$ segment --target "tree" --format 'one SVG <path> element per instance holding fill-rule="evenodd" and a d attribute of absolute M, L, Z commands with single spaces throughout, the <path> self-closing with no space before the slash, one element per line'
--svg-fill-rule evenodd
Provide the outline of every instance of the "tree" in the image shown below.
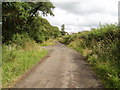
<path fill-rule="evenodd" d="M 46 16 L 49 14 L 53 16 L 54 16 L 53 11 L 52 13 L 52 9 L 56 8 L 55 7 L 51 2 L 36 2 L 38 3 L 35 2 L 33 3 L 28 3 L 32 6 L 30 7 L 34 7 L 30 10 L 31 16 L 32 16 L 36 14 L 38 12 L 36 11 L 41 11 L 43 15 L 47 15 Z"/>
<path fill-rule="evenodd" d="M 48 14 L 54 16 L 53 12 L 51 11 L 56 7 L 50 2 L 3 2 L 2 5 L 2 19 L 3 25 L 2 27 L 3 31 L 2 35 L 3 39 L 3 43 L 4 42 L 11 40 L 13 35 L 17 33 L 21 33 L 19 34 L 26 32 L 33 38 L 35 38 L 34 36 L 40 37 L 39 36 L 43 38 L 43 37 L 46 38 L 45 40 L 49 38 L 51 35 L 48 30 L 49 30 L 51 29 L 48 29 L 52 27 L 46 19 L 44 19 L 38 15 L 38 11 L 41 11 L 42 13 L 42 15 L 46 15 L 47 16 Z M 38 40 L 38 39 L 39 38 L 35 39 Z M 36 34 L 34 35 L 31 34 Z M 43 36 L 40 36 L 41 35 Z"/>
<path fill-rule="evenodd" d="M 61 34 L 64 35 L 66 34 L 65 29 L 65 25 L 63 23 L 61 26 Z"/>

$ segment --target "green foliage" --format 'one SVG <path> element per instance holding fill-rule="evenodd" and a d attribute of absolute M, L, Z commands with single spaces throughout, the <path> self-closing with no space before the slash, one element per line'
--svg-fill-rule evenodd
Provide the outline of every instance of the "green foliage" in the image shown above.
<path fill-rule="evenodd" d="M 12 45 L 13 43 L 16 44 L 18 46 L 24 47 L 26 43 L 31 42 L 32 42 L 32 41 L 28 35 L 27 33 L 19 34 L 17 33 L 13 35 L 12 39 L 11 43 L 12 41 Z"/>
<path fill-rule="evenodd" d="M 17 33 L 19 34 L 28 33 L 29 36 L 37 42 L 42 42 L 49 39 L 50 38 L 55 37 L 55 38 L 59 36 L 60 36 L 61 33 L 60 32 L 58 28 L 50 25 L 50 23 L 45 19 L 40 16 L 39 17 L 38 11 L 42 12 L 43 15 L 49 15 L 47 14 L 54 15 L 52 11 L 52 9 L 54 9 L 55 8 L 51 2 L 3 2 L 2 6 L 3 12 L 2 16 L 3 26 L 3 36 L 2 34 L 3 39 L 3 43 L 7 42 L 12 40 L 14 35 Z"/>
<path fill-rule="evenodd" d="M 50 2 L 3 2 L 2 5 L 2 11 L 3 9 L 2 16 L 2 20 L 3 24 L 2 28 L 3 30 L 2 34 L 3 44 L 2 49 L 3 47 L 2 55 L 3 67 L 2 65 L 3 71 L 3 76 L 4 76 L 2 81 L 3 83 L 3 87 L 6 87 L 22 75 L 36 63 L 43 57 L 48 53 L 46 52 L 48 51 L 44 50 L 37 45 L 36 42 L 40 42 L 41 43 L 51 38 L 55 38 L 61 36 L 61 34 L 58 27 L 50 25 L 50 23 L 45 19 L 40 16 L 39 17 L 38 11 L 43 13 L 40 15 L 47 15 L 49 14 L 54 16 L 52 9 L 56 8 L 54 6 L 51 2 Z"/>
<path fill-rule="evenodd" d="M 118 25 L 112 24 L 105 24 L 107 25 L 102 25 L 98 28 L 96 29 L 92 29 L 91 31 L 87 32 L 83 32 L 68 36 L 65 36 L 60 39 L 59 39 L 62 43 L 66 44 L 80 52 L 82 52 L 80 53 L 88 58 L 88 62 L 93 66 L 97 74 L 100 78 L 105 86 L 105 87 L 110 88 L 116 88 L 120 87 L 120 29 L 116 26 Z M 71 38 L 72 37 L 74 38 Z"/>
<path fill-rule="evenodd" d="M 28 34 L 37 42 L 42 42 L 51 38 L 55 38 L 61 35 L 61 34 L 58 27 L 55 26 L 51 26 L 49 22 L 45 19 L 38 16 L 38 18 L 35 18 L 33 24 L 30 26 L 34 28 L 32 28 L 33 31 Z"/>
<path fill-rule="evenodd" d="M 16 51 L 13 47 L 4 45 L 2 47 L 2 51 L 3 55 L 2 53 L 2 59 L 3 63 L 8 62 L 15 61 L 16 55 L 15 51 Z"/>
<path fill-rule="evenodd" d="M 19 49 L 19 50 L 10 46 L 3 45 L 3 52 L 2 59 L 3 57 L 2 61 L 3 60 L 2 70 L 3 68 L 2 76 L 3 74 L 2 82 L 3 88 L 7 88 L 9 84 L 10 86 L 11 84 L 12 83 L 22 75 L 28 70 L 35 64 L 40 61 L 40 59 L 46 55 L 47 53 L 47 51 L 43 49 L 38 46 L 34 46 L 36 47 L 30 49 L 30 50 L 23 49 Z"/>
<path fill-rule="evenodd" d="M 64 35 L 66 34 L 65 29 L 65 25 L 63 25 L 65 24 L 61 25 L 61 34 Z"/>
<path fill-rule="evenodd" d="M 40 42 L 40 46 L 48 46 L 55 45 L 56 44 L 56 40 L 54 39 L 50 39 L 48 40 L 43 42 L 42 45 Z"/>
<path fill-rule="evenodd" d="M 45 14 L 47 16 L 49 14 L 53 16 L 55 15 L 53 14 L 52 9 L 56 8 L 55 7 L 51 2 L 36 2 L 34 3 L 28 3 L 32 6 L 30 7 L 35 7 L 31 9 L 30 12 L 31 14 L 32 12 L 32 16 L 37 13 L 38 10 L 42 12 L 44 16 Z"/>
<path fill-rule="evenodd" d="M 61 25 L 61 30 L 64 31 L 65 29 L 65 25 L 63 25 L 65 24 Z"/>
<path fill-rule="evenodd" d="M 57 40 L 60 41 L 62 43 L 66 44 L 67 45 L 71 43 L 73 41 L 74 41 L 75 38 L 76 40 L 76 35 L 66 35 L 62 37 Z"/>

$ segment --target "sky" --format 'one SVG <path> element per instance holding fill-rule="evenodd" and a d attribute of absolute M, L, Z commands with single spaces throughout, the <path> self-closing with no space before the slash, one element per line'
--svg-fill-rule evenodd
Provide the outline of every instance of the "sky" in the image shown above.
<path fill-rule="evenodd" d="M 90 30 L 90 28 L 95 28 L 99 27 L 100 24 L 113 23 L 117 23 L 118 21 L 118 1 L 120 0 L 50 0 L 54 5 L 56 7 L 53 11 L 53 14 L 54 12 L 55 16 L 48 16 L 44 17 L 54 26 L 58 26 L 61 30 L 61 25 L 64 24 L 65 24 L 65 31 L 69 33 L 74 33 L 82 31 Z"/>

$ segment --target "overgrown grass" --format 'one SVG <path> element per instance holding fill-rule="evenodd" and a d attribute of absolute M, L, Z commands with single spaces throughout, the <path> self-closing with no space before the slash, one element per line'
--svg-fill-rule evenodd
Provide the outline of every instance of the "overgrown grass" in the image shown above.
<path fill-rule="evenodd" d="M 57 44 L 55 42 L 57 41 L 54 39 L 50 39 L 46 41 L 43 41 L 45 42 L 38 44 L 41 46 L 51 46 Z"/>
<path fill-rule="evenodd" d="M 13 40 L 11 44 L 7 45 L 3 44 L 2 47 L 2 63 L 3 61 L 2 70 L 3 68 L 2 77 L 3 75 L 2 82 L 3 88 L 5 88 L 12 84 L 12 83 L 27 71 L 34 65 L 42 59 L 40 58 L 43 58 L 47 53 L 47 51 L 39 46 L 39 45 L 27 37 L 23 39 L 24 38 L 21 38 L 21 36 L 23 37 L 24 35 L 17 35 L 15 40 Z"/>
<path fill-rule="evenodd" d="M 28 70 L 35 64 L 40 61 L 40 59 L 46 55 L 47 53 L 47 51 L 39 47 L 37 48 L 39 49 L 26 50 L 22 49 L 18 50 L 14 49 L 10 49 L 10 47 L 4 46 L 3 47 L 3 68 L 2 66 L 3 70 L 3 77 L 2 84 L 3 82 L 3 87 L 6 87 L 10 84 L 15 80 L 18 78 Z"/>
<path fill-rule="evenodd" d="M 108 25 L 109 24 L 102 26 L 102 24 L 99 28 L 91 30 L 92 31 L 86 32 L 82 32 L 77 34 L 65 36 L 59 39 L 60 41 L 61 42 L 68 45 L 70 47 L 75 49 L 81 53 L 82 55 L 87 57 L 88 62 L 92 65 L 96 72 L 98 76 L 102 81 L 105 87 L 110 88 L 119 88 L 120 86 L 120 29 L 116 26 L 118 25 L 112 24 Z"/>

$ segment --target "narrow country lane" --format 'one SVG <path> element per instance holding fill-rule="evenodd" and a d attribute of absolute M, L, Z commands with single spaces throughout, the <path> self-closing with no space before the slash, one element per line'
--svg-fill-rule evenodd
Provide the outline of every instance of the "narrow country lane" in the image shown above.
<path fill-rule="evenodd" d="M 42 48 L 45 48 L 51 52 L 47 58 L 41 63 L 30 73 L 22 80 L 18 82 L 17 83 L 14 87 L 17 88 L 96 88 L 101 87 L 100 81 L 97 79 L 89 64 L 86 62 L 85 58 L 80 55 L 79 53 L 72 49 L 65 46 L 65 45 L 58 43 L 57 45 L 51 46 L 46 46 Z"/>

